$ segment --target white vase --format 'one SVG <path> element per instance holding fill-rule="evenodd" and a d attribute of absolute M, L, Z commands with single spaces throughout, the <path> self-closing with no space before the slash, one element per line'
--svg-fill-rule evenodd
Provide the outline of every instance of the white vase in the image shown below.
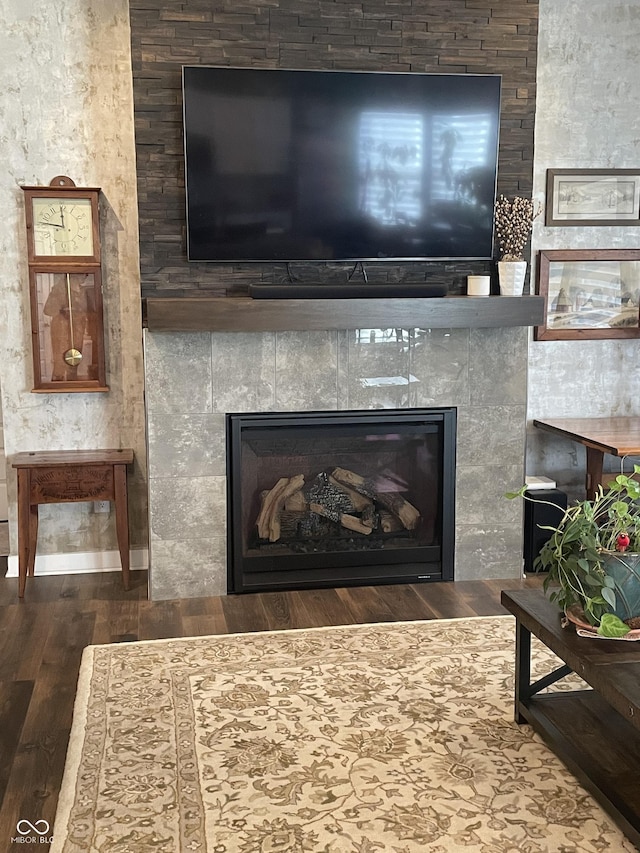
<path fill-rule="evenodd" d="M 500 294 L 507 296 L 522 296 L 527 268 L 527 261 L 499 261 L 498 267 Z"/>

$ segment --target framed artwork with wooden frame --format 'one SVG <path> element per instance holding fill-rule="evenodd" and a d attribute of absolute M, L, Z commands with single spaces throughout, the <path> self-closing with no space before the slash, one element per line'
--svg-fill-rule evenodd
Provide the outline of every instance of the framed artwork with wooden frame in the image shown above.
<path fill-rule="evenodd" d="M 640 225 L 640 169 L 547 169 L 547 176 L 545 225 L 550 226 L 609 226 Z"/>
<path fill-rule="evenodd" d="M 600 249 L 596 250 L 543 250 L 539 252 L 537 271 L 537 293 L 545 298 L 545 324 L 534 328 L 534 337 L 536 341 L 632 338 L 640 337 L 640 249 Z"/>

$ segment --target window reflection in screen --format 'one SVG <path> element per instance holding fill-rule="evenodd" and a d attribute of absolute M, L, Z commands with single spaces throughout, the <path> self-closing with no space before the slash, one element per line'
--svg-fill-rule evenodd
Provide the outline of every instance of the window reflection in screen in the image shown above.
<path fill-rule="evenodd" d="M 358 136 L 359 210 L 382 225 L 390 226 L 399 224 L 417 226 L 424 215 L 425 207 L 434 202 L 449 201 L 471 206 L 484 205 L 493 201 L 493 176 L 487 167 L 492 157 L 493 133 L 491 115 L 441 114 L 426 118 L 420 113 L 399 113 L 392 111 L 366 111 L 360 114 Z M 424 162 L 429 160 L 431 168 L 425 171 Z"/>
<path fill-rule="evenodd" d="M 487 170 L 493 156 L 492 148 L 494 136 L 491 116 L 466 114 L 462 115 L 440 114 L 433 117 L 431 139 L 432 162 L 430 196 L 431 200 L 453 200 L 471 205 L 493 203 L 493 175 Z"/>
<path fill-rule="evenodd" d="M 359 143 L 360 211 L 384 225 L 394 225 L 400 222 L 417 224 L 422 215 L 422 193 L 421 178 L 424 154 L 422 118 L 420 114 L 400 114 L 393 112 L 378 112 L 368 111 L 361 114 L 359 128 Z"/>

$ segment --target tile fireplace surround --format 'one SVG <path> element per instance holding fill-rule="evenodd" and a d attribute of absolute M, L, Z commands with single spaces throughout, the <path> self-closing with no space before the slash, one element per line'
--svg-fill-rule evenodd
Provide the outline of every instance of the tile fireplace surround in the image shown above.
<path fill-rule="evenodd" d="M 456 488 L 455 580 L 520 577 L 522 570 L 522 510 L 520 502 L 505 500 L 504 492 L 520 487 L 524 477 L 528 328 L 523 326 L 502 328 L 243 332 L 145 332 L 145 367 L 149 478 L 150 596 L 153 600 L 218 595 L 227 593 L 226 538 L 225 412 L 323 411 L 455 406 L 458 412 Z"/>

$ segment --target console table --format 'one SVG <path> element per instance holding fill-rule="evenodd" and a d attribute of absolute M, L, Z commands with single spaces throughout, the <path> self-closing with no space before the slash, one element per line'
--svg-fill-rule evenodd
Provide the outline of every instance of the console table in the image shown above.
<path fill-rule="evenodd" d="M 81 450 L 30 452 L 17 453 L 12 459 L 12 465 L 17 471 L 19 587 L 19 597 L 24 598 L 27 575 L 34 576 L 38 526 L 38 508 L 41 504 L 107 500 L 114 502 L 118 545 L 121 560 L 124 589 L 128 591 L 130 581 L 127 482 L 127 466 L 133 463 L 134 454 L 132 449 L 107 449 L 103 450 Z"/>
<path fill-rule="evenodd" d="M 528 723 L 543 737 L 564 763 L 610 814 L 633 843 L 640 847 L 640 786 L 638 776 L 640 764 L 640 643 L 635 641 L 611 640 L 580 637 L 572 626 L 563 629 L 560 610 L 538 589 L 501 591 L 501 603 L 516 618 L 515 689 L 515 718 L 517 723 Z M 532 633 L 560 659 L 561 665 L 531 684 L 531 637 Z M 592 689 L 543 693 L 544 689 L 571 672 L 577 673 Z"/>
<path fill-rule="evenodd" d="M 594 498 L 598 487 L 602 483 L 603 462 L 605 454 L 621 457 L 640 455 L 640 417 L 625 417 L 575 418 L 565 418 L 549 420 L 533 420 L 533 425 L 538 428 L 582 444 L 586 447 L 586 496 L 589 501 Z"/>

